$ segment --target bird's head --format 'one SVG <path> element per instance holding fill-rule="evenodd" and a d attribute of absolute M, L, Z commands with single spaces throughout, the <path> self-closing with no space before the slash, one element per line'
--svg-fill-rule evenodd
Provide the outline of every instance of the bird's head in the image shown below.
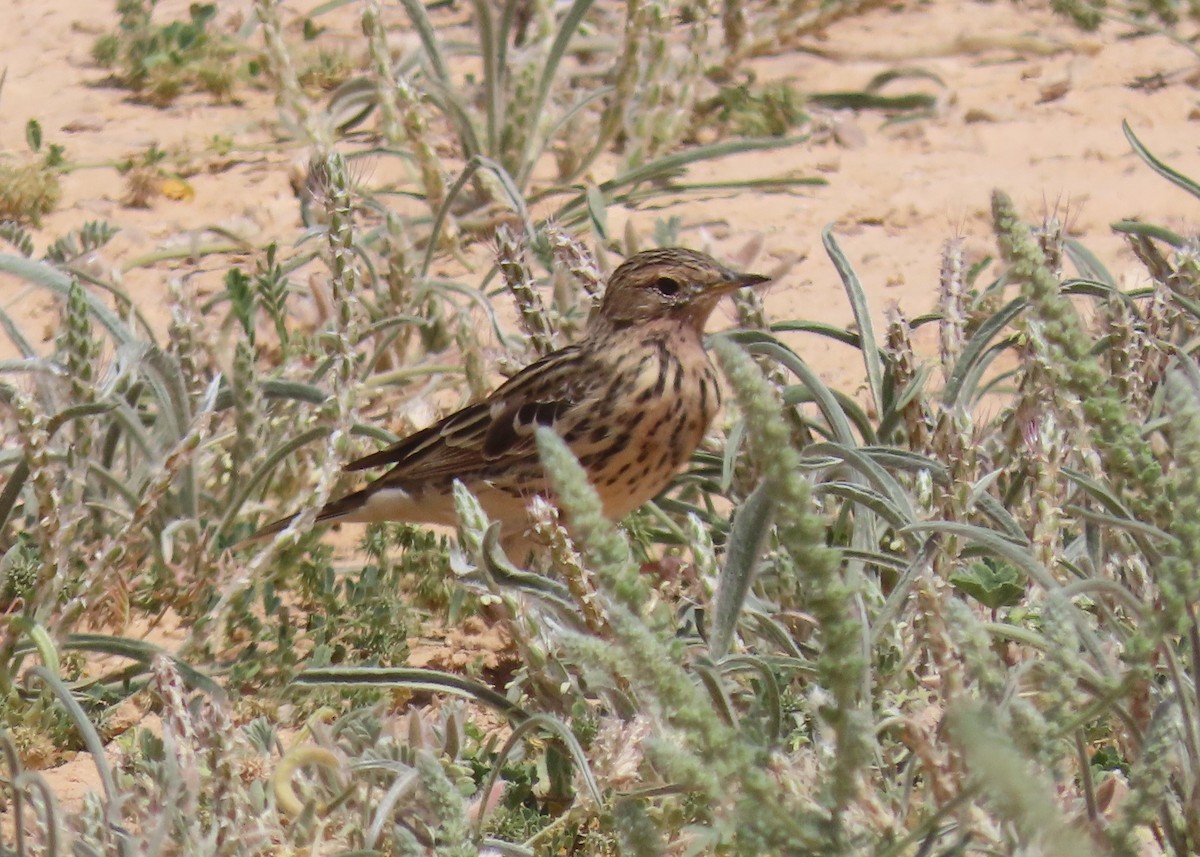
<path fill-rule="evenodd" d="M 767 282 L 770 278 L 762 275 L 735 273 L 706 254 L 682 248 L 670 248 L 644 251 L 631 256 L 616 269 L 610 279 L 600 307 L 590 320 L 589 329 L 624 327 L 659 320 L 675 319 L 690 325 L 700 333 L 720 298 L 738 289 Z"/>

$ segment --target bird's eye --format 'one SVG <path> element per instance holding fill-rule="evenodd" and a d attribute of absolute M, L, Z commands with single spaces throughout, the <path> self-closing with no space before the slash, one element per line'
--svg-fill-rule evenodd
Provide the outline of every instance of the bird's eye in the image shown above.
<path fill-rule="evenodd" d="M 652 283 L 653 288 L 663 295 L 668 297 L 673 296 L 678 293 L 680 289 L 680 285 L 678 281 L 669 277 L 660 277 Z"/>

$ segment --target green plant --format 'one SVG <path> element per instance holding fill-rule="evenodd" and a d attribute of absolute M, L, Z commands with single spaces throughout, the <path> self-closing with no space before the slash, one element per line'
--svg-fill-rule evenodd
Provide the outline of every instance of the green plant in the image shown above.
<path fill-rule="evenodd" d="M 1040 847 L 1059 853 L 1137 853 L 1147 831 L 1175 852 L 1190 849 L 1196 714 L 1190 666 L 1196 640 L 1192 563 L 1193 417 L 1200 412 L 1200 367 L 1178 347 L 1200 321 L 1190 306 L 1200 278 L 1191 242 L 1142 224 L 1118 224 L 1155 273 L 1152 289 L 1118 294 L 1098 261 L 1049 222 L 1036 231 L 1022 225 L 1000 193 L 994 207 L 1004 266 L 988 281 L 988 265 L 967 269 L 959 242 L 946 247 L 939 311 L 910 323 L 897 315 L 877 339 L 861 285 L 829 232 L 824 240 L 856 313 L 854 333 L 796 321 L 728 335 L 716 349 L 740 404 L 724 460 L 700 454 L 684 481 L 734 501 L 734 519 L 706 504 L 664 499 L 663 508 L 690 513 L 687 525 L 647 531 L 655 538 L 684 540 L 692 571 L 684 599 L 706 606 L 704 618 L 673 612 L 661 594 L 672 582 L 648 577 L 621 534 L 600 517 L 596 497 L 562 443 L 548 432 L 538 439 L 571 523 L 569 533 L 546 506 L 537 512 L 560 584 L 516 570 L 496 551 L 495 536 L 468 494 L 460 496 L 460 543 L 477 568 L 469 578 L 508 607 L 508 624 L 525 666 L 509 686 L 521 704 L 431 671 L 324 669 L 301 675 L 302 683 L 444 688 L 555 735 L 578 723 L 590 778 L 613 789 L 598 807 L 567 792 L 541 806 L 549 825 L 528 835 L 527 848 L 580 836 L 593 824 L 620 832 L 629 848 L 689 847 L 734 853 L 899 853 L 981 847 L 1005 853 Z M 783 338 L 797 333 L 830 337 L 860 349 L 871 409 L 825 387 Z M 1132 798 L 1117 809 L 1107 803 L 1114 777 L 1094 765 L 1094 747 L 1126 761 Z M 923 367 L 912 353 L 911 329 L 937 323 L 942 346 L 935 366 Z M 619 763 L 585 711 L 614 718 L 625 739 Z M 760 485 L 732 478 L 744 438 L 765 477 Z M 777 390 L 733 342 L 786 371 Z M 1131 142 L 1155 169 L 1194 194 L 1198 186 L 1156 160 L 1131 136 Z M 1147 466 L 1137 446 L 1147 428 L 1165 433 Z M 1067 295 L 1095 303 L 1094 330 L 1083 325 Z M 1088 277 L 1062 280 L 1057 268 L 1071 259 Z M 614 842 L 603 836 L 584 840 L 600 854 Z M 991 404 L 1001 388 L 1013 391 L 1000 411 Z M 1164 496 L 1178 513 L 1157 519 Z M 723 562 L 712 548 L 713 537 L 725 542 Z"/>
<path fill-rule="evenodd" d="M 935 311 L 879 325 L 832 231 L 822 237 L 855 318 L 846 330 L 801 319 L 771 322 L 759 305 L 738 307 L 745 326 L 712 343 L 731 389 L 723 442 L 698 453 L 676 484 L 620 529 L 606 520 L 570 452 L 549 432 L 537 438 L 563 508 L 534 504 L 535 529 L 548 546 L 543 568 L 514 565 L 471 496 L 461 491 L 458 544 L 404 525 L 370 527 L 360 556 L 335 552 L 307 530 L 315 510 L 341 485 L 340 463 L 490 386 L 484 342 L 512 363 L 574 337 L 604 278 L 577 226 L 602 245 L 635 249 L 642 236 L 608 234 L 607 209 L 695 189 L 678 174 L 695 160 L 772 144 L 733 140 L 692 148 L 670 109 L 702 102 L 712 79 L 693 57 L 672 59 L 673 81 L 653 77 L 672 18 L 661 4 L 533 6 L 474 7 L 469 52 L 487 61 L 473 82 L 448 71 L 456 34 L 432 24 L 438 10 L 405 6 L 422 30 L 420 51 L 396 63 L 369 6 L 370 97 L 388 157 L 411 158 L 416 176 L 394 193 L 366 194 L 298 90 L 285 94 L 288 56 L 273 3 L 258 4 L 275 79 L 296 130 L 322 145 L 309 170 L 305 235 L 253 252 L 206 297 L 172 286 L 168 336 L 159 337 L 129 294 L 85 262 L 115 231 L 97 222 L 48 242 L 42 262 L 24 226 L 0 227 L 18 255 L 0 255 L 0 271 L 60 303 L 60 324 L 45 349 L 3 312 L 0 323 L 16 356 L 0 362 L 0 699 L 0 793 L 17 853 L 91 853 L 440 853 L 717 854 L 1186 853 L 1197 850 L 1197 566 L 1200 273 L 1196 240 L 1148 223 L 1115 223 L 1145 267 L 1150 286 L 1128 292 L 1052 219 L 1033 229 L 1002 193 L 993 199 L 998 255 L 968 266 L 961 241 L 946 244 Z M 722 66 L 768 46 L 757 27 L 788 24 L 779 34 L 862 4 L 823 4 L 818 11 L 772 2 L 722 5 Z M 63 808 L 36 767 L 82 746 L 102 785 L 80 808 Z M 801 356 L 813 336 L 852 350 L 863 366 L 861 390 L 831 390 Z M 494 666 L 463 646 L 455 671 L 407 666 L 410 647 L 446 631 L 485 638 Z M 495 273 L 463 283 L 439 276 L 441 254 L 496 235 Z M 128 698 L 152 699 L 163 726 L 127 732 L 114 762 L 104 746 L 111 711 Z M 297 511 L 300 522 L 265 543 L 237 545 L 265 516 Z M 1153 170 L 1200 199 L 1200 186 L 1153 156 L 1127 128 L 1132 147 Z M 182 627 L 172 654 L 133 633 L 167 618 Z M 516 299 L 521 333 L 502 329 L 491 299 L 500 292 Z M 593 101 L 572 95 L 596 65 L 617 70 Z M 711 16 L 698 7 L 679 37 L 698 45 Z M 935 326 L 937 356 L 919 359 L 912 332 Z M 340 116 L 365 103 L 349 81 L 331 101 Z M 618 165 L 605 180 L 579 185 L 590 157 Z M 750 90 L 751 115 L 769 117 L 778 105 Z M 675 243 L 682 223 L 665 220 L 654 240 Z M 557 224 L 536 221 L 529 211 L 557 211 Z M 508 68 L 518 38 L 529 52 Z"/>
<path fill-rule="evenodd" d="M 15 163 L 0 160 L 0 223 L 40 225 L 41 218 L 53 210 L 61 198 L 60 176 L 64 166 L 64 148 L 52 143 L 38 159 Z M 32 154 L 38 156 L 42 148 L 42 135 L 40 123 L 32 119 L 26 124 L 26 140 Z"/>
<path fill-rule="evenodd" d="M 713 116 L 722 127 L 739 136 L 782 136 L 809 119 L 805 108 L 806 100 L 791 83 L 781 81 L 754 89 L 747 85 L 725 86 L 710 100 L 698 109 L 698 124 L 702 123 L 707 115 Z"/>
<path fill-rule="evenodd" d="M 117 9 L 120 19 L 117 32 L 100 36 L 93 45 L 92 58 L 97 66 L 114 70 L 114 80 L 118 85 L 131 90 L 151 104 L 161 107 L 171 103 L 184 91 L 196 89 L 220 98 L 229 98 L 240 73 L 236 60 L 239 50 L 233 38 L 210 27 L 218 11 L 214 3 L 191 3 L 186 19 L 159 24 L 152 20 L 158 0 L 118 0 Z"/>
<path fill-rule="evenodd" d="M 288 98 L 297 124 L 314 139 L 328 142 L 332 124 L 345 131 L 378 111 L 382 154 L 410 160 L 419 190 L 433 216 L 433 234 L 421 237 L 430 247 L 493 227 L 500 212 L 511 209 L 531 240 L 528 207 L 556 197 L 566 197 L 555 217 L 569 225 L 591 218 L 604 239 L 603 208 L 615 204 L 631 204 L 663 192 L 677 193 L 687 186 L 670 182 L 687 164 L 740 151 L 789 145 L 790 139 L 756 139 L 678 150 L 691 133 L 693 107 L 706 87 L 705 68 L 694 50 L 680 66 L 664 45 L 672 20 L 663 7 L 630 2 L 625 10 L 624 40 L 601 53 L 586 39 L 592 20 L 615 32 L 611 10 L 595 8 L 589 0 L 579 0 L 560 12 L 542 3 L 525 14 L 512 2 L 497 11 L 486 4 L 473 4 L 472 51 L 483 65 L 478 77 L 454 73 L 449 58 L 459 47 L 419 2 L 403 5 L 420 39 L 421 51 L 394 62 L 377 7 L 368 6 L 363 19 L 371 60 L 371 76 L 351 79 L 331 96 L 328 108 L 318 118 L 296 93 Z M 576 183 L 611 146 L 623 150 L 622 164 L 610 179 L 581 192 Z M 616 67 L 614 84 L 591 87 L 582 97 L 575 82 L 600 75 L 598 67 Z M 281 38 L 269 38 L 277 76 L 285 79 L 290 64 Z M 691 42 L 702 42 L 708 26 L 704 15 L 688 21 Z M 441 153 L 434 139 L 447 132 L 457 141 L 452 159 Z M 550 183 L 534 177 L 552 155 L 558 172 Z M 568 71 L 567 59 L 586 63 L 584 71 Z M 762 188 L 783 188 L 792 180 L 763 183 Z M 458 179 L 448 186 L 444 175 L 458 171 Z"/>

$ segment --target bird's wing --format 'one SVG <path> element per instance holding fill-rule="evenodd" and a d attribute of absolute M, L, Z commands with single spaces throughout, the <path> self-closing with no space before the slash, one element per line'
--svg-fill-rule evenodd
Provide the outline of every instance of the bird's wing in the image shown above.
<path fill-rule="evenodd" d="M 543 358 L 519 372 L 485 399 L 462 409 L 384 449 L 351 462 L 344 468 L 349 471 L 392 465 L 393 469 L 380 480 L 394 484 L 415 483 L 440 477 L 465 475 L 500 459 L 534 455 L 533 434 L 537 425 L 553 426 L 577 403 L 596 378 L 596 373 L 581 371 L 581 349 L 577 346 L 569 346 Z"/>

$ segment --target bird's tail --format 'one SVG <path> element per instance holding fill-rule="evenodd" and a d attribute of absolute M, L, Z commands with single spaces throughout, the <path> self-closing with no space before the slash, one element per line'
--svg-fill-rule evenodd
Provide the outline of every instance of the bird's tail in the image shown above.
<path fill-rule="evenodd" d="M 315 519 L 314 524 L 328 523 L 344 520 L 353 520 L 353 514 L 364 507 L 370 491 L 362 489 L 330 502 L 323 506 Z M 279 533 L 291 525 L 300 513 L 295 513 L 265 525 L 253 534 L 231 546 L 235 550 L 262 541 Z"/>

